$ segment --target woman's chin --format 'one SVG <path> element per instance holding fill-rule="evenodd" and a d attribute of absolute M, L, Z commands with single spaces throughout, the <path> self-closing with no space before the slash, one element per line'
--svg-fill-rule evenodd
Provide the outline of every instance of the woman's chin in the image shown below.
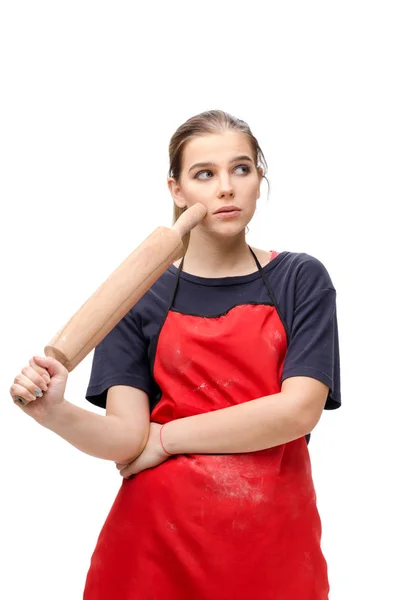
<path fill-rule="evenodd" d="M 234 237 L 245 234 L 246 225 L 236 224 L 229 224 L 224 226 L 211 228 L 210 233 L 218 237 L 225 238 L 229 238 Z"/>

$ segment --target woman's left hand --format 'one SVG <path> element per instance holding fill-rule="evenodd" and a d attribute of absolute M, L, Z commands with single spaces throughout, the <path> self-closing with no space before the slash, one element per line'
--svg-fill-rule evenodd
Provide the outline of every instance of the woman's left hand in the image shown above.
<path fill-rule="evenodd" d="M 116 466 L 119 471 L 121 476 L 126 479 L 146 469 L 153 468 L 166 461 L 171 456 L 164 451 L 160 441 L 160 430 L 163 425 L 153 422 L 150 423 L 149 436 L 145 448 L 137 458 L 131 462 L 126 464 L 122 463 L 116 463 Z"/>

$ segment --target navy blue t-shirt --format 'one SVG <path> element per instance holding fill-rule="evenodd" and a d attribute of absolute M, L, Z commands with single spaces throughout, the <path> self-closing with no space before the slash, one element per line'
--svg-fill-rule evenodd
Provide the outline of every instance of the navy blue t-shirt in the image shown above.
<path fill-rule="evenodd" d="M 177 291 L 172 310 L 187 314 L 214 317 L 224 314 L 237 305 L 250 304 L 274 303 L 286 332 L 287 348 L 281 380 L 294 376 L 310 376 L 330 387 L 325 409 L 337 409 L 341 403 L 339 345 L 336 306 L 336 292 L 326 268 L 318 259 L 305 253 L 282 251 L 262 269 L 270 286 L 273 298 L 269 297 L 269 292 L 258 270 L 248 275 L 219 278 L 205 278 L 181 272 Z M 101 342 L 95 349 L 86 399 L 99 407 L 106 407 L 107 390 L 114 385 L 126 385 L 136 387 L 148 393 L 152 410 L 159 398 L 152 372 L 152 357 L 155 350 L 156 340 L 166 317 L 170 299 L 175 286 L 178 269 L 172 264 L 138 302 Z"/>

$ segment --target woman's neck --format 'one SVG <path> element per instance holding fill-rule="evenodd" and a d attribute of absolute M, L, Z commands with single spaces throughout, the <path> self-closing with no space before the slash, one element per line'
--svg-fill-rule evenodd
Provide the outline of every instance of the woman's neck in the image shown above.
<path fill-rule="evenodd" d="M 184 260 L 183 271 L 197 276 L 213 278 L 245 275 L 254 272 L 257 268 L 256 262 L 250 251 L 244 235 L 239 237 L 225 238 L 218 240 L 203 240 L 191 235 L 189 245 Z M 263 267 L 270 259 L 270 253 L 258 250 L 254 251 Z M 178 267 L 181 261 L 179 259 L 174 265 Z"/>

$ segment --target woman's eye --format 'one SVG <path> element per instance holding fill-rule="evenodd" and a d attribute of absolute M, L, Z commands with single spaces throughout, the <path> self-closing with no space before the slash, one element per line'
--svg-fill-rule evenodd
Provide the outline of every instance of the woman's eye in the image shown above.
<path fill-rule="evenodd" d="M 202 170 L 195 175 L 195 178 L 200 179 L 208 179 L 207 177 L 201 178 L 200 175 L 206 173 L 213 173 L 209 170 Z M 247 165 L 241 164 L 243 165 L 239 165 L 234 169 L 238 169 L 241 168 L 246 169 L 245 174 L 248 174 L 250 171 L 250 167 Z"/>
<path fill-rule="evenodd" d="M 242 168 L 246 169 L 246 173 L 250 172 L 250 168 L 246 165 L 240 165 L 235 168 Z"/>
<path fill-rule="evenodd" d="M 206 171 L 202 171 L 198 172 L 195 176 L 195 178 L 199 179 L 200 177 L 198 176 L 204 173 L 211 173 L 211 171 L 207 170 Z"/>

